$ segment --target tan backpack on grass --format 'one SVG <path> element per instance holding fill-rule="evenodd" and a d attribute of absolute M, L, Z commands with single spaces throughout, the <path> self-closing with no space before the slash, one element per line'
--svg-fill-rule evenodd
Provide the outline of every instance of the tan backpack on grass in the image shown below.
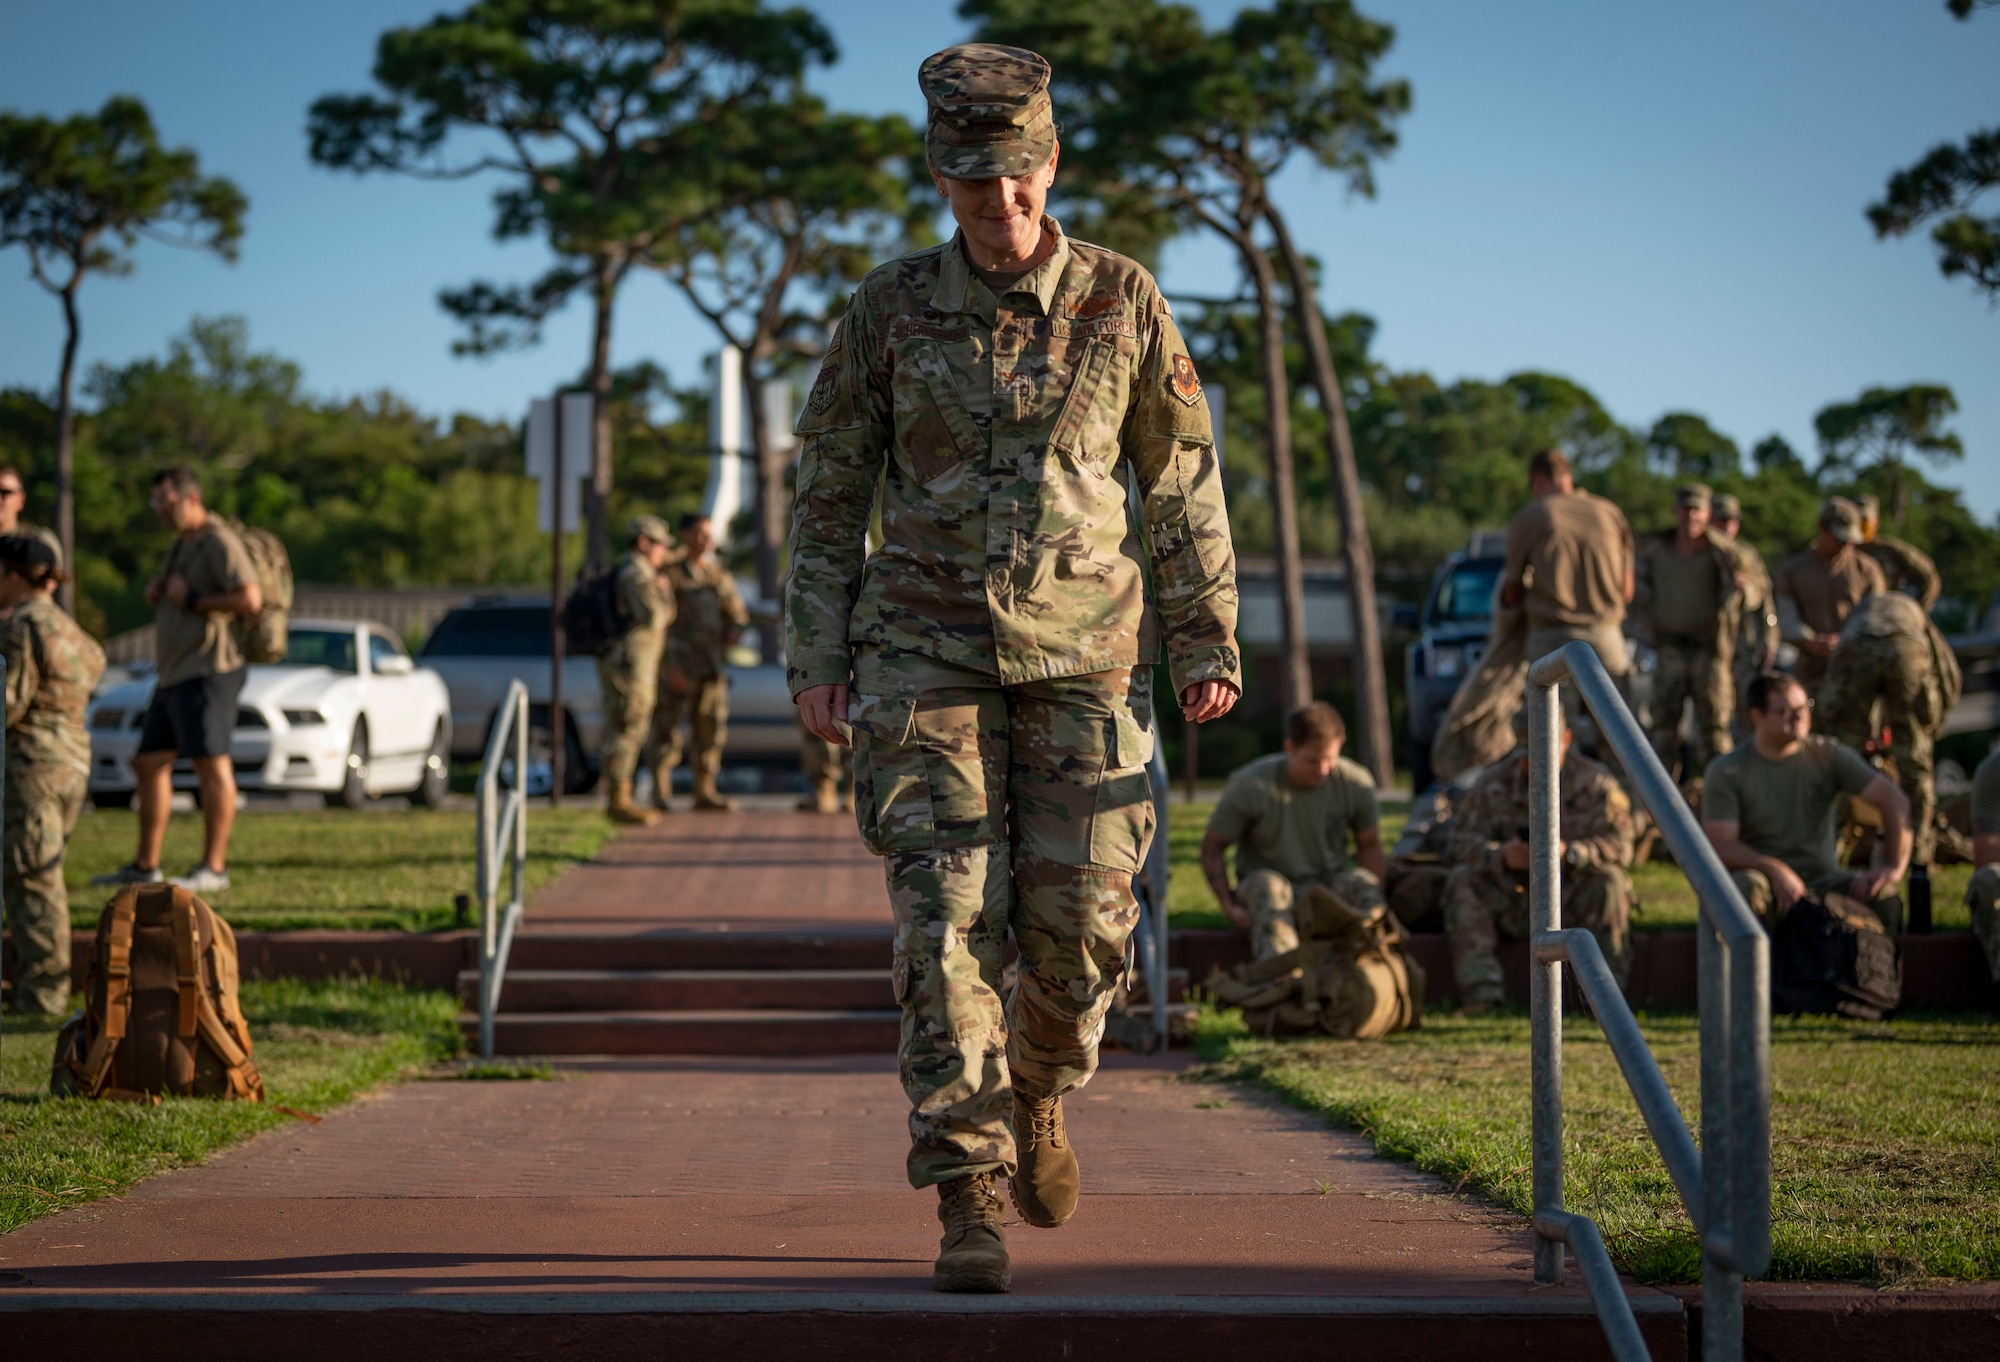
<path fill-rule="evenodd" d="M 1424 970 L 1403 952 L 1404 930 L 1392 913 L 1382 906 L 1363 913 L 1323 886 L 1314 886 L 1294 909 L 1302 945 L 1280 956 L 1212 973 L 1203 987 L 1219 1002 L 1240 1007 L 1252 1032 L 1264 1036 L 1317 1034 L 1341 1038 L 1374 1039 L 1420 1025 L 1425 983 Z"/>
<path fill-rule="evenodd" d="M 181 888 L 161 884 L 125 887 L 100 914 L 86 983 L 86 1011 L 58 1034 L 51 1076 L 52 1093 L 156 1104 L 162 1094 L 262 1101 L 263 1083 L 251 1056 L 252 1043 L 238 1000 L 238 954 L 233 930 L 205 902 Z"/>

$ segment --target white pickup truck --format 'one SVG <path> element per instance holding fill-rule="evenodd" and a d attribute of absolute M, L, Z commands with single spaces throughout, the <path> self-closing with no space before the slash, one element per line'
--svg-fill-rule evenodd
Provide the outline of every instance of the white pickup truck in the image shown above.
<path fill-rule="evenodd" d="M 546 761 L 553 748 L 550 722 L 551 665 L 550 597 L 546 594 L 524 593 L 478 597 L 450 611 L 434 627 L 420 650 L 421 663 L 443 677 L 450 696 L 453 759 L 477 762 L 509 682 L 518 677 L 528 688 L 531 707 L 531 764 Z M 799 739 L 782 664 L 728 666 L 731 711 L 724 763 L 776 766 L 798 763 Z M 563 710 L 565 717 L 565 788 L 579 794 L 594 785 L 602 726 L 601 698 L 595 658 L 566 656 L 563 665 Z"/>

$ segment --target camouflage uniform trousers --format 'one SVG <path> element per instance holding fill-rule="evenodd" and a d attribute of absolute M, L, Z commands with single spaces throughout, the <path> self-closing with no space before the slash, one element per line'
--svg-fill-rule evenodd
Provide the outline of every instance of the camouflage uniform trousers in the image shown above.
<path fill-rule="evenodd" d="M 1035 1095 L 1060 1096 L 1082 1086 L 1096 1069 L 1098 1046 L 1138 913 L 1131 883 L 1152 836 L 1154 812 L 1145 764 L 1150 748 L 1149 670 L 1130 668 L 1008 685 L 991 676 L 909 655 L 864 650 L 856 660 L 853 705 L 857 822 L 870 849 L 883 856 L 896 931 L 892 984 L 902 1015 L 899 1070 L 911 1107 L 908 1176 L 919 1187 L 985 1172 L 1014 1173 L 1017 1149 L 1010 1126 L 1013 1084 Z M 1020 953 L 1012 996 L 1001 995 L 1003 957 L 1010 928 Z"/>
<path fill-rule="evenodd" d="M 656 786 L 662 792 L 670 789 L 671 773 L 680 765 L 685 750 L 697 782 L 713 782 L 719 772 L 728 723 L 728 683 L 725 674 L 688 674 L 688 688 L 677 692 L 662 681 L 653 718 L 652 740 Z M 684 750 L 680 729 L 683 718 L 689 718 L 690 742 Z"/>
<path fill-rule="evenodd" d="M 1936 732 L 1944 717 L 1942 695 L 1926 640 L 1906 636 L 1862 634 L 1842 643 L 1838 653 L 1838 667 L 1829 671 L 1815 698 L 1816 726 L 1858 750 L 1885 725 L 1890 728 L 1898 781 L 1910 803 L 1913 863 L 1930 865 L 1935 853 L 1935 814 L 1934 751 Z"/>
<path fill-rule="evenodd" d="M 1661 639 L 1657 645 L 1651 706 L 1653 746 L 1670 773 L 1677 768 L 1681 755 L 1680 722 L 1686 701 L 1693 700 L 1696 722 L 1696 752 L 1692 769 L 1682 772 L 1682 780 L 1698 777 L 1714 757 L 1732 750 L 1729 723 L 1734 706 L 1734 684 L 1728 660 L 1712 649 L 1680 640 Z"/>
<path fill-rule="evenodd" d="M 1901 898 L 1892 891 L 1872 899 L 1865 898 L 1854 891 L 1855 871 L 1837 871 L 1805 881 L 1810 896 L 1821 898 L 1830 893 L 1839 893 L 1855 899 L 1873 910 L 1882 921 L 1885 929 L 1891 936 L 1902 936 L 1904 929 L 1904 908 Z M 1769 931 L 1774 929 L 1778 918 L 1774 912 L 1775 896 L 1770 880 L 1761 870 L 1749 869 L 1732 872 L 1732 878 L 1747 904 Z"/>
<path fill-rule="evenodd" d="M 80 814 L 87 786 L 87 773 L 69 768 L 42 768 L 31 773 L 8 771 L 4 823 L 5 862 L 4 911 L 12 936 L 16 1009 L 29 1013 L 60 1014 L 68 1007 L 71 976 L 71 926 L 63 869 L 66 847 Z"/>
<path fill-rule="evenodd" d="M 1970 910 L 1973 932 L 1982 945 L 1994 982 L 2000 985 L 2000 864 L 1988 863 L 1977 868 L 1968 888 L 1966 901 Z"/>
<path fill-rule="evenodd" d="M 1442 907 L 1452 868 L 1445 865 L 1391 858 L 1386 889 L 1390 909 L 1407 930 L 1415 932 L 1433 932 L 1442 930 Z"/>
<path fill-rule="evenodd" d="M 1526 873 L 1491 872 L 1463 865 L 1453 871 L 1444 891 L 1447 943 L 1460 999 L 1499 1002 L 1503 997 L 1503 977 L 1497 954 L 1497 938 L 1526 939 L 1530 925 Z M 1633 894 L 1628 874 L 1617 865 L 1580 869 L 1564 867 L 1562 874 L 1562 927 L 1586 929 L 1593 934 L 1621 990 L 1631 969 L 1630 922 Z"/>
<path fill-rule="evenodd" d="M 1294 881 L 1275 871 L 1260 869 L 1240 878 L 1234 897 L 1249 915 L 1253 960 L 1264 961 L 1298 948 L 1300 942 L 1293 910 L 1297 896 L 1311 889 L 1313 881 Z M 1385 903 L 1381 884 L 1371 872 L 1355 866 L 1327 877 L 1322 883 L 1346 904 L 1365 912 Z"/>
<path fill-rule="evenodd" d="M 655 708 L 657 674 L 661 642 L 657 636 L 635 638 L 628 636 L 597 659 L 602 702 L 603 732 L 600 757 L 603 777 L 615 786 L 632 782 Z"/>

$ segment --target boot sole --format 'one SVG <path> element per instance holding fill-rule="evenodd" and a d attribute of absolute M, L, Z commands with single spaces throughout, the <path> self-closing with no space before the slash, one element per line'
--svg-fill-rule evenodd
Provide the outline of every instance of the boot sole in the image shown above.
<path fill-rule="evenodd" d="M 948 1272 L 934 1272 L 933 1290 L 943 1293 L 986 1294 L 1008 1293 L 1011 1288 L 1011 1275 L 1009 1267 L 967 1267 Z"/>
<path fill-rule="evenodd" d="M 1010 1198 L 1024 1222 L 1032 1227 L 1050 1229 L 1060 1227 L 1073 1217 L 1075 1210 L 1074 1204 L 1069 1211 L 1057 1217 L 1031 1202 L 1022 1192 L 1018 1178 L 1009 1179 Z"/>

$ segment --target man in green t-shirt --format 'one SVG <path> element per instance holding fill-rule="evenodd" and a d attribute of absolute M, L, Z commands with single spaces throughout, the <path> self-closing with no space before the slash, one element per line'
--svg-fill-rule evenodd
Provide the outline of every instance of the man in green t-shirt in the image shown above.
<path fill-rule="evenodd" d="M 1346 734 L 1344 722 L 1332 705 L 1315 701 L 1289 714 L 1283 752 L 1255 760 L 1233 773 L 1208 823 L 1201 850 L 1204 873 L 1226 915 L 1250 932 L 1254 959 L 1266 960 L 1299 946 L 1293 904 L 1313 885 L 1324 885 L 1350 906 L 1365 912 L 1382 903 L 1387 864 L 1379 833 L 1379 815 L 1373 778 L 1364 768 L 1339 756 Z M 1237 882 L 1232 891 L 1225 857 L 1230 846 L 1235 846 Z"/>
<path fill-rule="evenodd" d="M 263 607 L 262 589 L 239 536 L 205 507 L 197 473 L 182 465 L 156 474 L 151 499 L 154 511 L 176 535 L 160 572 L 147 586 L 146 598 L 156 609 L 157 682 L 133 763 L 138 786 L 139 844 L 134 863 L 91 882 L 98 887 L 161 882 L 160 856 L 170 811 L 172 766 L 180 757 L 190 758 L 199 784 L 204 825 L 203 861 L 173 883 L 201 895 L 227 890 L 226 856 L 237 801 L 229 744 L 248 667 L 232 627 L 237 616 L 256 615 Z"/>
<path fill-rule="evenodd" d="M 1976 870 L 1968 889 L 1967 900 L 1976 937 L 1981 940 L 1994 981 L 2000 984 L 2000 750 L 1988 755 L 1976 769 L 1973 781 L 1971 817 Z"/>
<path fill-rule="evenodd" d="M 1801 899 L 1838 892 L 1869 904 L 1892 934 L 1902 933 L 1903 906 L 1894 889 L 1907 868 L 1911 849 L 1908 801 L 1902 791 L 1851 748 L 1811 732 L 1811 707 L 1801 682 L 1787 674 L 1765 673 L 1750 683 L 1747 708 L 1753 741 L 1711 762 L 1706 773 L 1702 810 L 1704 831 L 1751 908 L 1770 926 Z M 1838 795 L 1852 795 L 1873 806 L 1881 815 L 1887 864 L 1862 872 L 1843 871 L 1837 862 L 1835 817 Z"/>

